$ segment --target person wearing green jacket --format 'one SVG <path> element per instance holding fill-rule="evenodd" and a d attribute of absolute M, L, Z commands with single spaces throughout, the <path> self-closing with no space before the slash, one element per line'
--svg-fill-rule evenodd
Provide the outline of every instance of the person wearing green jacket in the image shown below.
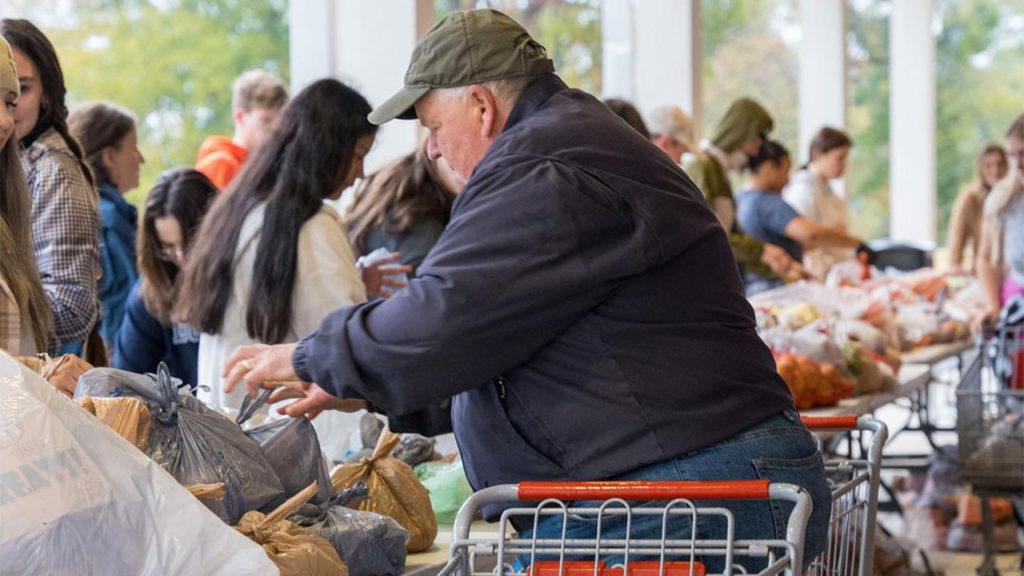
<path fill-rule="evenodd" d="M 749 98 L 741 98 L 732 103 L 716 127 L 711 139 L 702 141 L 698 152 L 687 157 L 683 164 L 683 169 L 699 188 L 728 234 L 735 257 L 746 273 L 753 273 L 765 278 L 781 277 L 800 272 L 799 264 L 792 260 L 784 250 L 774 245 L 765 244 L 746 234 L 739 227 L 736 218 L 736 206 L 727 172 L 741 170 L 747 163 L 750 157 L 757 154 L 764 138 L 772 130 L 774 123 L 772 117 L 760 104 Z"/>

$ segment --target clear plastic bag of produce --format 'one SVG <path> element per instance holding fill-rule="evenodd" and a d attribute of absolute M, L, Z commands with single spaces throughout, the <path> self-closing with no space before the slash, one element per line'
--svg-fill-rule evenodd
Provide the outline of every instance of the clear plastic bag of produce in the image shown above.
<path fill-rule="evenodd" d="M 431 504 L 439 524 L 450 525 L 454 522 L 455 516 L 465 501 L 473 492 L 466 477 L 461 459 L 457 458 L 454 462 L 440 461 L 426 462 L 416 466 L 415 471 L 430 495 Z"/>
<path fill-rule="evenodd" d="M 410 533 L 391 518 L 374 513 L 355 510 L 347 506 L 353 506 L 367 498 L 369 491 L 365 483 L 360 482 L 348 489 L 335 494 L 327 504 L 317 506 L 305 505 L 289 519 L 304 528 L 309 532 L 327 539 L 333 546 L 347 567 L 351 576 L 390 576 L 402 573 L 406 559 L 406 547 Z"/>
<path fill-rule="evenodd" d="M 321 450 L 317 434 L 311 422 L 303 417 L 272 420 L 245 432 L 247 436 L 257 442 L 284 487 L 284 498 L 291 497 L 316 481 L 320 489 L 312 501 L 325 502 L 331 497 L 331 489 L 328 464 Z M 240 408 L 236 423 L 241 425 L 265 404 L 272 390 L 262 390 L 256 401 L 246 396 Z"/>
<path fill-rule="evenodd" d="M 280 480 L 258 444 L 247 436 L 237 424 L 205 406 L 186 390 L 180 394 L 165 366 L 161 364 L 156 375 L 140 375 L 110 368 L 96 368 L 82 375 L 76 390 L 76 399 L 80 396 L 135 396 L 144 401 L 150 410 L 152 421 L 148 454 L 158 464 L 165 467 L 182 485 L 224 482 L 226 494 L 224 500 L 203 500 L 205 504 L 228 524 L 235 524 L 245 512 L 270 506 L 282 499 L 284 490 Z"/>
<path fill-rule="evenodd" d="M 140 574 L 277 575 L 278 570 L 260 548 L 224 524 L 166 472 L 133 445 L 60 394 L 37 375 L 0 352 L 0 457 L 0 518 L 0 574 L 66 574 L 85 575 Z"/>

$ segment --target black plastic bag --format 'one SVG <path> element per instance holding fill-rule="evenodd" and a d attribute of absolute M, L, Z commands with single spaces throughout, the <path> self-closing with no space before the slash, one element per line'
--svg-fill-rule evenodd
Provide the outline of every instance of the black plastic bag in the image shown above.
<path fill-rule="evenodd" d="M 354 510 L 344 506 L 354 505 L 368 496 L 368 490 L 365 483 L 360 483 L 334 495 L 326 505 L 317 506 L 305 505 L 290 519 L 312 533 L 328 539 L 348 568 L 350 576 L 397 576 L 404 571 L 406 556 L 406 545 L 410 534 L 393 519 L 376 513 Z"/>
<path fill-rule="evenodd" d="M 435 451 L 435 440 L 415 434 L 403 434 L 398 446 L 392 453 L 392 457 L 400 460 L 412 467 L 430 460 L 434 457 Z"/>
<path fill-rule="evenodd" d="M 226 496 L 221 500 L 201 500 L 207 507 L 229 524 L 234 526 L 245 512 L 265 508 L 283 499 L 284 487 L 258 444 L 247 436 L 238 425 L 222 415 L 208 408 L 188 392 L 187 386 L 181 394 L 173 382 L 165 365 L 161 362 L 157 375 L 140 375 L 109 368 L 95 368 L 82 375 L 75 396 L 136 396 L 148 405 L 152 419 L 148 455 L 184 485 L 216 483 L 223 482 Z"/>
<path fill-rule="evenodd" d="M 360 434 L 360 438 L 362 443 L 363 449 L 371 449 L 375 446 L 384 427 L 384 423 L 372 413 L 368 412 L 361 417 L 359 426 Z"/>
<path fill-rule="evenodd" d="M 257 443 L 284 486 L 284 495 L 281 502 L 301 491 L 315 481 L 318 485 L 318 494 L 311 500 L 315 503 L 326 502 L 332 494 L 328 463 L 321 450 L 317 434 L 311 422 L 303 417 L 298 418 L 283 418 L 267 422 L 244 432 Z M 240 426 L 264 405 L 272 390 L 264 389 L 255 401 L 246 395 L 240 408 L 236 421 Z"/>

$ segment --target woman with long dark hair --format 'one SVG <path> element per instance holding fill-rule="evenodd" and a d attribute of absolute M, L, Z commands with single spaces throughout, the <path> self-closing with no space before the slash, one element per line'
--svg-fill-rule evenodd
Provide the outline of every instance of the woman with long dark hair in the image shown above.
<path fill-rule="evenodd" d="M 455 194 L 460 186 L 445 160 L 433 161 L 428 157 L 425 143 L 414 152 L 399 158 L 362 181 L 355 194 L 353 206 L 345 217 L 350 243 L 362 256 L 381 248 L 400 253 L 400 262 L 416 269 L 440 236 L 449 220 Z"/>
<path fill-rule="evenodd" d="M 163 172 L 150 191 L 145 202 L 142 227 L 138 236 L 138 259 L 139 279 L 126 302 L 124 317 L 113 345 L 112 366 L 138 373 L 155 372 L 160 362 L 166 362 L 171 373 L 194 387 L 197 381 L 198 355 L 200 335 L 194 328 L 171 321 L 171 313 L 177 296 L 179 272 L 184 265 L 193 239 L 205 214 L 217 192 L 215 185 L 199 171 L 181 168 Z"/>
<path fill-rule="evenodd" d="M 178 320 L 201 331 L 198 374 L 199 396 L 210 405 L 223 410 L 237 410 L 245 391 L 223 392 L 222 370 L 234 349 L 245 344 L 293 342 L 314 331 L 326 315 L 337 308 L 365 301 L 379 290 L 379 276 L 372 287 L 364 284 L 338 214 L 323 201 L 336 198 L 362 174 L 363 159 L 374 141 L 375 127 L 366 120 L 371 107 L 359 93 L 335 80 L 319 80 L 305 89 L 285 106 L 278 126 L 217 200 L 202 224 L 188 261 L 176 308 Z"/>
<path fill-rule="evenodd" d="M 127 110 L 107 102 L 93 102 L 80 105 L 72 110 L 68 118 L 69 130 L 78 139 L 98 187 L 102 234 L 101 252 L 102 272 L 99 288 L 99 295 L 102 305 L 101 335 L 109 348 L 113 346 L 124 315 L 125 303 L 137 278 L 135 241 L 138 233 L 138 211 L 122 197 L 138 186 L 141 165 L 145 162 L 138 148 L 135 117 Z"/>
<path fill-rule="evenodd" d="M 91 173 L 79 144 L 70 134 L 67 124 L 66 90 L 62 71 L 54 48 L 42 32 L 27 20 L 3 19 L 0 23 L 0 33 L 12 46 L 21 92 L 14 113 L 15 134 L 22 147 L 21 155 L 32 200 L 30 211 L 32 243 L 43 287 L 50 303 L 53 321 L 50 348 L 81 354 L 86 338 L 90 343 L 87 360 L 101 364 L 106 356 L 97 329 L 100 308 L 97 292 L 100 269 L 99 245 L 100 225 L 96 195 Z"/>

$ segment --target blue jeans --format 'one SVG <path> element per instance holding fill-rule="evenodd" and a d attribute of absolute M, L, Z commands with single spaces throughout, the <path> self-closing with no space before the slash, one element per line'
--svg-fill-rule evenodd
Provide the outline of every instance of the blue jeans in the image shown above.
<path fill-rule="evenodd" d="M 678 458 L 647 466 L 614 480 L 681 480 L 688 481 L 765 479 L 798 485 L 808 491 L 812 498 L 813 510 L 806 534 L 804 557 L 805 563 L 825 549 L 831 505 L 831 497 L 824 472 L 823 462 L 812 435 L 801 423 L 797 411 L 787 410 L 723 442 Z M 785 531 L 792 508 L 790 503 L 759 501 L 695 501 L 697 507 L 725 507 L 735 516 L 735 539 L 785 539 Z M 630 537 L 636 539 L 661 539 L 662 515 L 638 515 L 633 517 Z M 596 537 L 596 516 L 571 517 L 565 538 L 585 539 Z M 698 539 L 724 539 L 726 521 L 721 517 L 698 517 Z M 625 539 L 624 516 L 606 516 L 602 522 L 602 539 Z M 550 516 L 539 522 L 537 538 L 558 539 L 562 538 L 562 516 Z M 691 516 L 671 516 L 668 529 L 669 539 L 687 539 L 691 537 Z M 722 571 L 720 559 L 703 558 L 710 571 Z M 623 561 L 622 556 L 603 558 L 611 566 Z M 532 530 L 521 531 L 520 538 L 532 538 Z M 592 557 L 574 559 L 591 561 Z M 592 503 L 576 503 L 587 507 Z"/>

